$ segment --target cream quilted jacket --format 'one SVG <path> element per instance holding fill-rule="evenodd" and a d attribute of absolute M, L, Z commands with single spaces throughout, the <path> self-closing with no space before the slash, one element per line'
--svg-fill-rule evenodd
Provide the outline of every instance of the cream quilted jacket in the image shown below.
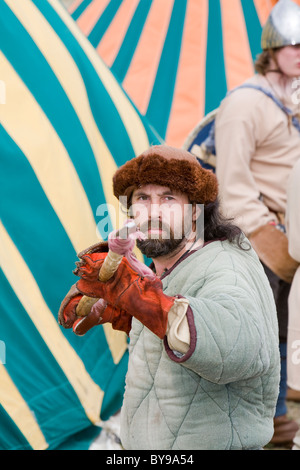
<path fill-rule="evenodd" d="M 190 331 L 190 348 L 184 356 L 180 357 L 168 347 L 167 341 L 162 341 L 134 318 L 130 336 L 130 352 L 125 394 L 121 415 L 121 439 L 125 449 L 177 450 L 216 449 L 258 449 L 268 443 L 273 433 L 273 417 L 279 389 L 279 362 L 277 321 L 273 296 L 267 279 L 254 250 L 244 251 L 226 241 L 216 241 L 208 244 L 185 259 L 163 279 L 164 291 L 167 295 L 181 295 L 189 299 L 190 307 L 187 314 Z"/>

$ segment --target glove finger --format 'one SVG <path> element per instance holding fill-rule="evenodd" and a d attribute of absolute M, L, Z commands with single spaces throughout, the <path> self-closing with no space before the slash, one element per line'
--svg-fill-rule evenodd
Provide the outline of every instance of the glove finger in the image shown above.
<path fill-rule="evenodd" d="M 108 303 L 103 299 L 99 299 L 93 307 L 90 312 L 86 317 L 80 318 L 75 321 L 73 325 L 73 331 L 76 335 L 81 336 L 85 335 L 89 330 L 95 326 L 100 325 L 102 320 L 103 320 L 102 315 Z"/>
<path fill-rule="evenodd" d="M 70 300 L 67 304 L 62 307 L 61 308 L 59 312 L 59 322 L 65 329 L 71 328 L 74 322 L 77 318 L 76 311 L 77 306 L 82 297 L 81 293 L 71 299 Z"/>
<path fill-rule="evenodd" d="M 77 267 L 73 272 L 76 276 L 84 278 L 90 280 L 98 280 L 99 271 L 108 253 L 93 253 L 91 254 L 87 254 L 82 256 L 80 261 L 75 263 Z"/>

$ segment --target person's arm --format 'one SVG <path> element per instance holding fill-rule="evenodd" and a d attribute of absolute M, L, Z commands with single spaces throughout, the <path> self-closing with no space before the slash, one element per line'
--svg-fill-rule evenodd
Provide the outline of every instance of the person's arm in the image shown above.
<path fill-rule="evenodd" d="M 215 125 L 215 134 L 217 159 L 216 172 L 219 184 L 222 207 L 227 215 L 235 218 L 247 236 L 259 227 L 272 221 L 276 221 L 275 217 L 261 200 L 259 188 L 256 183 L 251 170 L 251 162 L 255 152 L 258 139 L 257 130 L 259 123 L 259 113 L 255 114 L 256 99 L 261 95 L 254 95 L 254 102 L 243 92 L 237 91 L 223 101 L 218 112 Z"/>
<path fill-rule="evenodd" d="M 219 183 L 222 208 L 225 214 L 230 217 L 234 217 L 236 222 L 248 237 L 260 260 L 278 276 L 289 284 L 292 280 L 298 265 L 288 252 L 288 243 L 286 235 L 281 231 L 276 215 L 264 203 L 252 171 L 253 159 L 256 153 L 256 148 L 260 143 L 271 131 L 264 122 L 262 105 L 256 101 L 260 95 L 255 93 L 235 92 L 230 97 L 225 99 L 220 108 L 216 121 L 216 143 L 217 161 L 216 172 Z M 252 104 L 250 97 L 254 97 Z M 243 99 L 238 99 L 240 95 Z"/>
<path fill-rule="evenodd" d="M 116 329 L 123 329 L 128 335 L 131 327 L 131 318 L 135 317 L 151 331 L 161 339 L 167 335 L 176 347 L 181 343 L 180 349 L 186 350 L 189 346 L 189 331 L 181 327 L 185 322 L 184 317 L 188 307 L 188 301 L 180 295 L 170 296 L 164 294 L 161 280 L 156 276 L 140 275 L 124 256 L 121 261 L 117 270 L 108 281 L 99 281 L 99 273 L 107 256 L 107 252 L 92 252 L 86 250 L 82 254 L 78 255 L 81 261 L 76 263 L 77 267 L 74 273 L 80 278 L 62 302 L 58 316 L 60 324 L 66 328 L 72 328 L 75 333 L 81 335 L 85 333 L 94 326 L 108 322 Z M 83 297 L 86 299 L 84 317 L 78 318 L 77 309 Z"/>

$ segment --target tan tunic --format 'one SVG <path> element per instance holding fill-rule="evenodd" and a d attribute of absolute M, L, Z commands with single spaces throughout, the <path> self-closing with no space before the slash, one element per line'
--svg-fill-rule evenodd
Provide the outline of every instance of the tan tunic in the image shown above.
<path fill-rule="evenodd" d="M 300 266 L 296 272 L 292 284 L 289 297 L 289 313 L 288 332 L 287 367 L 287 375 L 288 383 L 293 389 L 300 390 Z M 289 252 L 292 257 L 300 263 L 300 159 L 292 171 L 289 181 L 288 190 L 288 197 L 286 217 L 287 227 L 287 231 L 289 242 Z"/>
<path fill-rule="evenodd" d="M 286 195 L 288 178 L 295 163 L 300 157 L 300 134 L 292 124 L 289 125 L 287 116 L 271 99 L 260 91 L 249 89 L 241 89 L 234 92 L 223 100 L 216 118 L 216 138 L 217 166 L 216 173 L 219 181 L 221 202 L 225 215 L 236 218 L 236 222 L 248 236 L 257 228 L 271 221 L 278 222 L 277 212 L 286 213 Z M 259 75 L 254 75 L 248 82 L 262 86 L 271 90 L 265 78 Z M 296 112 L 297 106 L 290 97 L 285 99 L 285 104 Z"/>

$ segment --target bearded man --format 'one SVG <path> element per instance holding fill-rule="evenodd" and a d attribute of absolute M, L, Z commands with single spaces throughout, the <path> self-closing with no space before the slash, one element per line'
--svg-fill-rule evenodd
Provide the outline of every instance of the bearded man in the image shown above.
<path fill-rule="evenodd" d="M 99 271 L 107 255 L 107 249 L 101 244 L 81 254 L 75 274 L 81 277 L 63 302 L 59 314 L 59 322 L 66 327 L 73 327 L 75 334 L 83 335 L 93 326 L 110 322 L 114 328 L 126 331 L 129 336 L 129 361 L 124 398 L 121 414 L 121 440 L 125 450 L 260 449 L 269 442 L 273 434 L 273 420 L 279 385 L 279 366 L 278 332 L 275 303 L 269 283 L 259 259 L 240 229 L 222 216 L 219 210 L 217 179 L 213 173 L 201 167 L 196 158 L 188 152 L 162 145 L 152 147 L 118 169 L 113 179 L 114 195 L 120 199 L 126 198 L 130 215 L 143 235 L 137 243 L 141 251 L 153 260 L 151 274 L 140 275 L 124 257 L 112 278 L 106 282 L 99 281 Z M 85 319 L 76 317 L 76 304 L 83 295 L 99 298 Z"/>

